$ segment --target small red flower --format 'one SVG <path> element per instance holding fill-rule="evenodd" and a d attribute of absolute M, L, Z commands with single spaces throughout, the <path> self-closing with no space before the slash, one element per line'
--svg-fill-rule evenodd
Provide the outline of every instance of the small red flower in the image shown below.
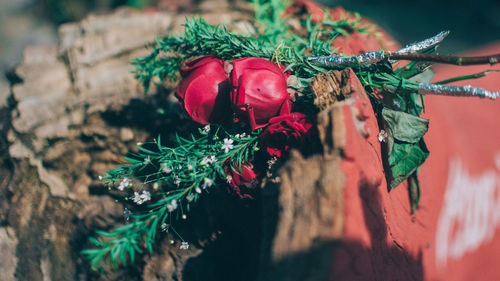
<path fill-rule="evenodd" d="M 247 57 L 233 61 L 233 68 L 231 78 L 233 89 L 231 93 L 231 102 L 234 110 L 239 117 L 246 118 L 250 124 L 251 129 L 254 130 L 263 127 L 268 123 L 269 119 L 276 116 L 290 113 L 291 103 L 289 95 L 287 91 L 287 75 L 283 72 L 284 68 L 281 68 L 272 62 L 261 58 Z"/>
<path fill-rule="evenodd" d="M 277 117 L 270 119 L 269 124 L 260 135 L 261 144 L 271 156 L 281 157 L 285 153 L 292 147 L 298 148 L 302 146 L 309 135 L 312 125 L 303 113 L 291 113 L 291 114 Z"/>
<path fill-rule="evenodd" d="M 176 95 L 185 111 L 194 121 L 204 125 L 222 120 L 230 111 L 229 98 L 230 87 L 228 78 L 224 71 L 224 62 L 212 55 L 208 55 L 193 60 L 186 63 L 187 67 L 181 69 L 182 80 L 179 84 L 176 93 Z"/>
<path fill-rule="evenodd" d="M 225 167 L 226 177 L 228 183 L 239 196 L 243 198 L 245 197 L 252 198 L 251 194 L 255 189 L 258 183 L 257 179 L 257 175 L 253 169 L 252 165 L 248 163 L 243 163 L 240 168 L 236 167 L 227 166 Z"/>

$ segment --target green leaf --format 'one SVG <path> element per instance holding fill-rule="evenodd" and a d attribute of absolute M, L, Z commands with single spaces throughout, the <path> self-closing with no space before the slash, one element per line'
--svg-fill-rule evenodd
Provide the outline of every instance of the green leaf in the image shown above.
<path fill-rule="evenodd" d="M 145 148 L 146 147 L 140 146 L 136 146 L 137 149 L 147 154 L 152 155 L 158 155 L 158 153 Z"/>
<path fill-rule="evenodd" d="M 412 215 L 418 207 L 418 205 L 420 201 L 420 189 L 419 182 L 417 176 L 417 171 L 415 172 L 409 176 L 408 181 L 408 187 L 411 210 Z"/>
<path fill-rule="evenodd" d="M 101 249 L 83 249 L 85 250 L 81 250 L 80 253 L 86 255 L 95 255 L 100 253 Z"/>
<path fill-rule="evenodd" d="M 135 251 L 134 247 L 130 247 L 129 250 L 130 259 L 131 263 L 133 263 L 135 259 L 135 253 L 136 249 Z"/>
<path fill-rule="evenodd" d="M 399 141 L 406 142 L 414 144 L 418 142 L 424 135 L 427 131 L 429 122 L 427 119 L 420 118 L 403 112 L 391 110 L 386 108 L 385 107 L 382 111 L 383 118 L 387 123 L 391 131 L 392 136 Z"/>
<path fill-rule="evenodd" d="M 105 246 L 105 243 L 100 241 L 93 237 L 89 237 L 89 241 L 95 245 L 100 246 Z"/>
<path fill-rule="evenodd" d="M 140 163 L 143 161 L 136 159 L 125 156 L 123 158 L 129 162 L 132 163 Z"/>
<path fill-rule="evenodd" d="M 389 157 L 388 162 L 391 169 L 392 175 L 391 179 L 389 184 L 391 189 L 395 188 L 405 180 L 412 174 L 416 171 L 418 167 L 424 163 L 429 154 L 429 152 L 422 138 L 421 142 L 415 143 L 407 143 L 395 141 L 393 145 L 393 149 Z"/>

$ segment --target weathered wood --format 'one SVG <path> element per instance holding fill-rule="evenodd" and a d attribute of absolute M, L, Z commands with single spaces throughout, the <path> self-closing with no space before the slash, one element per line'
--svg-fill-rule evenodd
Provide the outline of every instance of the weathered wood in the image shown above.
<path fill-rule="evenodd" d="M 171 236 L 160 233 L 158 246 L 153 253 L 143 255 L 131 268 L 108 272 L 104 278 L 92 273 L 79 251 L 90 246 L 88 238 L 96 229 L 108 229 L 123 223 L 123 207 L 113 201 L 97 178 L 121 160 L 121 156 L 134 149 L 134 142 L 151 139 L 160 133 L 168 135 L 181 128 L 180 109 L 172 95 L 160 93 L 143 96 L 143 90 L 130 72 L 130 59 L 147 53 L 143 46 L 165 32 L 181 31 L 181 23 L 192 14 L 146 13 L 123 9 L 107 15 L 92 15 L 81 22 L 61 26 L 59 45 L 30 47 L 25 50 L 24 61 L 15 71 L 22 82 L 10 86 L 9 102 L 0 103 L 0 113 L 5 116 L 0 127 L 1 160 L 0 175 L 0 246 L 5 257 L 0 260 L 0 275 L 7 280 L 139 280 L 211 280 L 324 280 L 328 274 L 332 259 L 332 250 L 344 233 L 344 188 L 346 179 L 340 163 L 347 158 L 345 154 L 348 126 L 356 129 L 357 138 L 366 139 L 360 108 L 354 106 L 355 98 L 349 97 L 351 84 L 341 75 L 327 82 L 317 81 L 324 96 L 336 92 L 335 102 L 325 102 L 318 117 L 318 145 L 324 152 L 305 156 L 296 151 L 277 173 L 277 178 L 270 180 L 256 200 L 249 202 L 232 198 L 222 189 L 204 199 L 191 213 L 188 222 L 179 224 L 179 230 L 192 243 L 189 251 L 178 251 L 178 242 L 170 244 Z M 217 7 L 206 1 L 199 8 L 200 15 L 213 24 L 225 23 L 235 30 L 246 31 L 251 14 L 246 5 L 219 3 Z M 161 114 L 159 108 L 168 110 L 166 115 Z"/>
<path fill-rule="evenodd" d="M 121 160 L 121 156 L 132 149 L 136 141 L 151 139 L 161 131 L 171 134 L 175 129 L 181 111 L 172 96 L 146 94 L 132 75 L 130 61 L 135 57 L 147 54 L 144 45 L 169 32 L 180 32 L 185 19 L 193 14 L 174 14 L 170 12 L 146 13 L 129 9 L 121 9 L 108 15 L 90 15 L 81 22 L 62 25 L 59 30 L 60 41 L 58 45 L 29 47 L 25 49 L 23 62 L 16 69 L 15 73 L 21 82 L 13 85 L 8 91 L 2 90 L 0 138 L 1 149 L 0 184 L 0 228 L 2 256 L 0 263 L 1 280 L 100 280 L 97 274 L 91 274 L 79 251 L 89 246 L 88 237 L 97 229 L 108 229 L 123 222 L 123 208 L 104 193 L 97 178 Z M 184 264 L 189 258 L 197 256 L 202 250 L 193 243 L 191 254 L 179 253 L 182 262 L 173 259 L 170 253 L 177 251 L 178 245 L 163 244 L 159 251 L 147 256 L 132 269 L 106 274 L 106 280 L 138 280 L 143 273 L 145 280 L 173 280 L 182 280 Z M 241 27 L 251 16 L 239 3 L 237 10 L 206 8 L 200 9 L 201 15 L 213 23 L 234 23 Z M 157 112 L 159 107 L 169 109 L 166 116 Z"/>
<path fill-rule="evenodd" d="M 331 74 L 320 74 L 312 82 L 316 95 L 326 97 L 336 93 L 345 92 L 347 97 L 341 101 L 336 100 L 333 104 L 328 103 L 317 117 L 317 124 L 319 140 L 323 148 L 323 154 L 304 158 L 295 152 L 279 172 L 280 183 L 264 187 L 263 193 L 265 213 L 274 214 L 273 222 L 264 224 L 263 233 L 270 235 L 263 239 L 265 243 L 263 249 L 262 280 L 326 280 L 332 277 L 332 266 L 336 261 L 336 250 L 344 237 L 346 201 L 344 188 L 355 189 L 367 183 L 375 188 L 382 182 L 380 178 L 373 181 L 361 170 L 346 168 L 346 165 L 364 165 L 360 162 L 368 160 L 365 164 L 381 166 L 380 160 L 371 156 L 360 157 L 361 153 L 370 146 L 367 138 L 366 121 L 370 117 L 373 123 L 373 112 L 363 112 L 363 108 L 369 100 L 354 72 L 347 70 L 343 76 L 344 82 L 323 78 Z M 332 88 L 338 89 L 333 93 Z M 330 83 L 335 83 L 334 88 Z"/>

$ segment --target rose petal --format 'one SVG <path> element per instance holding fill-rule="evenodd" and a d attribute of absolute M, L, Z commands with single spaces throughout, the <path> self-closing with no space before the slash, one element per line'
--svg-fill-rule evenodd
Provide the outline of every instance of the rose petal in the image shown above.
<path fill-rule="evenodd" d="M 246 117 L 253 131 L 266 125 L 270 118 L 282 114 L 286 114 L 290 113 L 291 103 L 287 88 L 286 81 L 288 74 L 283 73 L 284 67 L 279 67 L 275 64 L 267 60 L 259 58 L 250 57 L 248 58 L 243 58 L 233 61 L 233 70 L 231 78 L 233 89 L 231 93 L 231 102 L 236 113 L 241 117 Z"/>
<path fill-rule="evenodd" d="M 180 71 L 184 79 L 179 84 L 176 93 L 176 95 L 186 113 L 195 121 L 204 125 L 221 120 L 226 117 L 231 113 L 230 108 L 229 97 L 230 87 L 228 79 L 224 71 L 223 65 L 223 61 L 212 55 L 209 55 L 187 62 L 187 66 Z"/>
<path fill-rule="evenodd" d="M 264 147 L 270 156 L 280 157 L 292 147 L 298 148 L 303 146 L 308 137 L 312 127 L 312 123 L 309 122 L 304 114 L 300 113 L 292 113 L 292 114 L 271 118 L 268 125 L 260 135 L 261 146 Z"/>

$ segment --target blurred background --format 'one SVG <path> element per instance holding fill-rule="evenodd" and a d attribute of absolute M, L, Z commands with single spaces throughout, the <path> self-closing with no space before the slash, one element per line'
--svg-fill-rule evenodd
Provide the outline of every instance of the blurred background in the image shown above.
<path fill-rule="evenodd" d="M 400 0 L 319 0 L 317 1 L 328 6 L 340 5 L 348 10 L 360 12 L 363 16 L 369 17 L 386 30 L 404 45 L 433 35 L 442 30 L 448 29 L 453 32 L 441 46 L 441 53 L 455 53 L 481 46 L 494 41 L 500 40 L 500 0 L 422 0 L 418 1 Z M 0 73 L 0 90 L 7 86 L 7 80 L 3 73 L 9 73 L 21 60 L 24 47 L 28 45 L 43 44 L 57 43 L 57 26 L 63 23 L 82 20 L 89 12 L 104 13 L 120 6 L 127 6 L 139 9 L 162 9 L 179 10 L 195 8 L 198 0 L 0 0 Z"/>

